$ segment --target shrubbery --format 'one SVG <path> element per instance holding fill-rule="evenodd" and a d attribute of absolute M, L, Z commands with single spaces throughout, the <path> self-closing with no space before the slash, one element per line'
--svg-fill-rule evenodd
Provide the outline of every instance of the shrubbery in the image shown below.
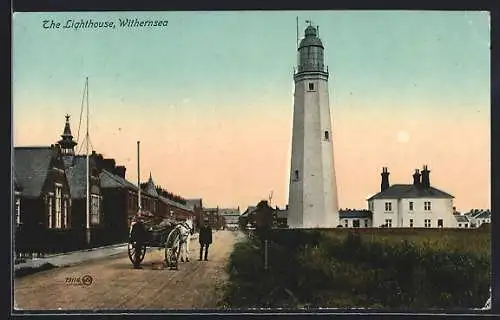
<path fill-rule="evenodd" d="M 271 240 L 268 251 L 269 270 L 264 271 L 262 242 L 256 238 L 237 245 L 231 257 L 229 266 L 230 280 L 226 296 L 226 304 L 232 307 L 274 307 L 293 308 L 306 306 L 339 308 L 360 307 L 410 309 L 449 308 L 468 308 L 481 307 L 488 298 L 490 283 L 490 259 L 489 248 L 490 234 L 481 230 L 467 230 L 463 232 L 453 230 L 423 231 L 417 230 L 407 234 L 388 231 L 344 230 L 275 230 L 268 236 Z M 470 241 L 483 247 L 474 249 Z M 459 246 L 465 243 L 470 245 Z"/>

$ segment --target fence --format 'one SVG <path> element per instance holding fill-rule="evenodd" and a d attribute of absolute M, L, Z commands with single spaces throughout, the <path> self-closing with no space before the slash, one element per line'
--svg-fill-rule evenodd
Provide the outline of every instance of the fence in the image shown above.
<path fill-rule="evenodd" d="M 87 244 L 86 230 L 82 229 L 28 229 L 18 228 L 15 233 L 14 238 L 14 250 L 16 254 L 16 258 L 20 263 L 24 259 L 36 257 L 43 257 L 46 255 L 69 252 L 115 244 L 125 242 L 129 234 L 120 235 L 120 233 L 112 232 L 108 229 L 102 228 L 96 228 L 91 230 L 90 239 L 92 240 Z"/>

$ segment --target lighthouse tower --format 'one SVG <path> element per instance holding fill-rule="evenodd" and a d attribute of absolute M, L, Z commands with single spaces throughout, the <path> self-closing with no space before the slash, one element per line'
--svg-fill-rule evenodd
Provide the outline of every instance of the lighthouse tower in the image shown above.
<path fill-rule="evenodd" d="M 288 224 L 290 228 L 334 228 L 339 224 L 337 191 L 334 165 L 332 135 L 332 123 L 329 106 L 328 83 L 329 73 L 324 64 L 324 47 L 318 36 L 318 29 L 310 25 L 305 30 L 305 37 L 301 40 L 298 50 L 298 63 L 297 70 L 294 74 L 295 89 L 294 96 L 292 147 L 289 189 Z"/>

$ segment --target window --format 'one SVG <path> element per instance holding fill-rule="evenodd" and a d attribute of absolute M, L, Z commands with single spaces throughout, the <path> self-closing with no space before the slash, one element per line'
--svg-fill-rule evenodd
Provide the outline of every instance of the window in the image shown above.
<path fill-rule="evenodd" d="M 431 220 L 429 219 L 425 219 L 424 222 L 424 227 L 429 228 L 431 227 Z"/>
<path fill-rule="evenodd" d="M 344 225 L 347 229 L 348 225 L 348 221 L 346 218 L 344 221 Z"/>
<path fill-rule="evenodd" d="M 353 220 L 353 227 L 355 228 L 359 228 L 360 226 L 360 221 L 358 220 Z"/>
<path fill-rule="evenodd" d="M 425 203 L 424 201 L 424 211 L 430 211 L 431 209 L 431 203 L 430 201 L 426 201 Z"/>
<path fill-rule="evenodd" d="M 98 195 L 91 195 L 91 206 L 90 215 L 91 221 L 89 221 L 93 224 L 99 224 L 100 222 L 99 208 L 100 206 L 99 200 L 100 200 Z"/>
<path fill-rule="evenodd" d="M 18 197 L 16 197 L 15 202 L 15 212 L 16 224 L 21 224 L 20 211 L 20 198 Z"/>
<path fill-rule="evenodd" d="M 390 212 L 392 211 L 392 203 L 390 202 L 385 202 L 385 211 Z"/>
<path fill-rule="evenodd" d="M 327 141 L 329 141 L 329 131 L 324 131 L 324 139 Z"/>
<path fill-rule="evenodd" d="M 385 222 L 386 227 L 391 228 L 392 226 L 392 219 L 386 219 Z"/>
<path fill-rule="evenodd" d="M 48 204 L 48 226 L 49 228 L 53 228 L 53 220 L 52 203 L 52 197 L 50 194 L 47 198 Z"/>
<path fill-rule="evenodd" d="M 441 228 L 443 227 L 443 220 L 442 219 L 438 219 L 437 226 Z"/>
<path fill-rule="evenodd" d="M 463 226 L 462 225 L 460 222 L 458 225 L 459 228 Z"/>
<path fill-rule="evenodd" d="M 414 227 L 413 226 L 413 219 L 411 219 L 409 220 L 410 228 Z"/>
<path fill-rule="evenodd" d="M 299 180 L 299 172 L 300 171 L 296 170 L 294 172 L 294 180 L 297 181 Z"/>
<path fill-rule="evenodd" d="M 364 222 L 364 227 L 367 228 L 368 226 L 368 219 L 365 219 Z"/>
<path fill-rule="evenodd" d="M 413 202 L 409 202 L 409 211 L 413 211 L 414 209 L 414 203 Z"/>
<path fill-rule="evenodd" d="M 61 199 L 62 193 L 62 185 L 56 183 L 55 188 L 55 227 L 57 228 L 61 228 L 61 223 L 62 205 L 62 197 Z"/>
<path fill-rule="evenodd" d="M 61 223 L 61 227 L 63 228 L 67 227 L 67 201 L 68 200 L 64 199 L 62 209 Z"/>
<path fill-rule="evenodd" d="M 314 83 L 310 82 L 309 85 L 309 89 L 310 91 L 314 90 Z"/>
<path fill-rule="evenodd" d="M 468 224 L 467 223 L 463 226 L 466 228 L 468 228 Z"/>

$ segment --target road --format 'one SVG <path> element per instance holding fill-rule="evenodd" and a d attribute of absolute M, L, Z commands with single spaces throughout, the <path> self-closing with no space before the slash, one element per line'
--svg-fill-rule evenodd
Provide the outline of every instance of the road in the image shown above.
<path fill-rule="evenodd" d="M 154 269 L 152 264 L 161 262 L 164 257 L 164 250 L 153 249 L 146 253 L 142 269 L 133 269 L 126 254 L 98 260 L 70 267 L 54 269 L 15 279 L 14 284 L 15 308 L 25 310 L 63 310 L 72 309 L 84 310 L 107 309 L 205 309 L 216 308 L 222 293 L 222 287 L 227 278 L 225 267 L 234 245 L 243 236 L 240 232 L 226 231 L 218 231 L 213 234 L 214 240 L 209 252 L 209 261 L 198 261 L 199 247 L 197 242 L 191 244 L 190 252 L 191 258 L 190 262 L 180 263 L 179 270 Z M 67 277 L 76 281 L 86 275 L 92 276 L 91 284 L 67 283 Z"/>

